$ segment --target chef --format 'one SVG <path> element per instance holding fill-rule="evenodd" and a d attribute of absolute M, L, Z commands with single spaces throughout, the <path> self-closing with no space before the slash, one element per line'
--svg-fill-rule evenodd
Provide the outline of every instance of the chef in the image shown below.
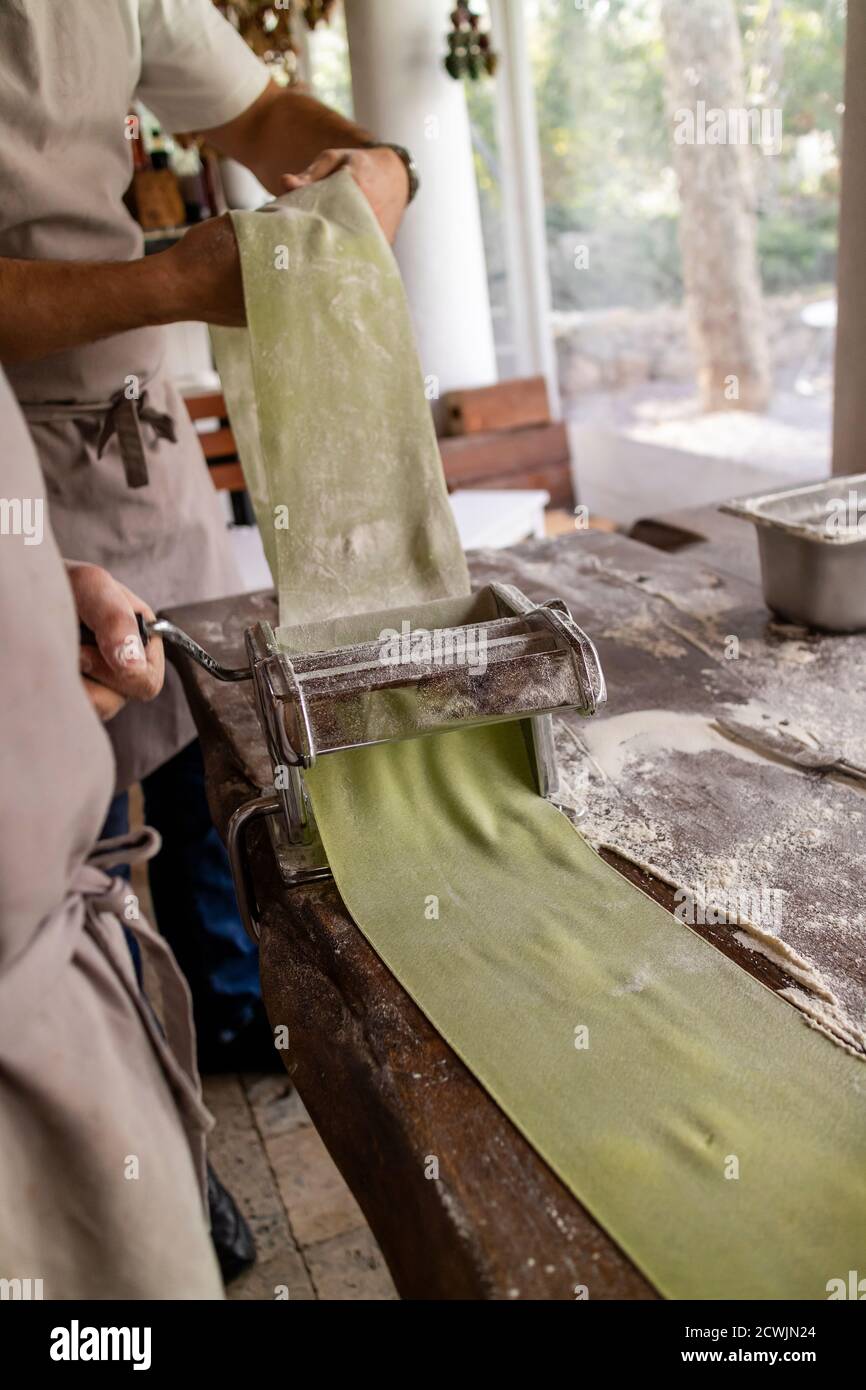
<path fill-rule="evenodd" d="M 137 634 L 136 611 L 152 617 L 150 609 L 102 570 L 78 565 L 67 574 L 49 527 L 38 545 L 11 528 L 0 535 L 0 968 L 0 1278 L 14 1288 L 38 1279 L 44 1299 L 210 1299 L 222 1297 L 222 1283 L 208 1231 L 204 1193 L 204 1136 L 211 1122 L 202 1106 L 194 1062 L 188 992 L 169 952 L 141 916 L 129 885 L 105 872 L 113 857 L 109 846 L 93 849 L 115 781 L 111 747 L 99 719 L 114 715 L 127 696 L 148 701 L 160 690 L 163 676 L 162 644 L 154 638 L 143 661 L 128 665 L 121 654 Z M 0 371 L 0 435 L 3 441 L 4 497 L 22 502 L 43 499 L 44 487 L 32 441 L 4 375 Z M 132 929 L 161 984 L 162 1018 L 158 1026 L 138 984 L 123 926 Z M 100 682 L 79 676 L 78 620 L 92 627 L 101 645 L 93 657 Z M 156 843 L 148 831 L 113 850 L 129 860 L 148 857 Z"/>
<path fill-rule="evenodd" d="M 375 145 L 367 133 L 302 93 L 276 86 L 263 65 L 208 0 L 6 0 L 0 7 L 0 356 L 29 426 L 45 477 L 51 524 L 64 557 L 100 565 L 157 608 L 235 593 L 240 585 L 230 554 L 225 523 L 186 409 L 162 368 L 163 324 L 191 319 L 230 326 L 244 322 L 237 246 L 227 216 L 197 225 L 172 249 L 144 259 L 142 233 L 121 201 L 132 174 L 126 119 L 131 102 L 139 97 L 169 132 L 202 132 L 212 146 L 243 164 L 275 195 L 348 165 L 391 239 L 416 181 L 410 157 L 400 147 Z M 142 781 L 146 819 L 162 832 L 164 847 L 151 869 L 151 887 L 159 927 L 175 949 L 193 989 L 201 1054 L 209 1067 L 253 1067 L 262 1063 L 262 1042 L 274 1055 L 259 998 L 256 958 L 238 919 L 225 855 L 207 814 L 201 759 L 189 711 L 172 670 L 152 705 L 131 703 L 108 725 L 117 761 L 117 794 L 104 829 L 113 835 L 126 827 L 126 789 Z M 140 668 L 145 656 L 132 637 L 124 659 Z"/>

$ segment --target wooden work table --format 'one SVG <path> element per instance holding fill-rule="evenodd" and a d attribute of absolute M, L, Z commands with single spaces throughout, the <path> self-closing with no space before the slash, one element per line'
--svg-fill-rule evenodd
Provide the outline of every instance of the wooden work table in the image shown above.
<path fill-rule="evenodd" d="M 332 881 L 290 889 L 282 884 L 266 832 L 253 829 L 249 860 L 261 917 L 262 990 L 271 1020 L 290 1027 L 286 1067 L 321 1135 L 373 1228 L 402 1297 L 574 1299 L 576 1285 L 586 1285 L 591 1298 L 655 1298 L 651 1285 L 539 1158 L 411 1001 L 352 922 Z M 678 712 L 690 718 L 757 697 L 782 709 L 810 698 L 843 735 L 849 726 L 841 712 L 856 709 L 866 670 L 866 640 L 788 633 L 771 622 L 753 577 L 704 567 L 684 554 L 666 554 L 620 536 L 592 532 L 469 556 L 474 584 L 511 581 L 536 600 L 561 595 L 597 644 L 609 685 L 609 703 L 599 720 L 650 708 Z M 578 822 L 596 842 L 617 845 L 634 859 L 627 826 L 647 822 L 647 862 L 662 865 L 655 877 L 610 847 L 601 852 L 622 873 L 669 908 L 675 900 L 671 883 L 688 882 L 733 848 L 745 860 L 752 842 L 762 845 L 762 873 L 783 889 L 791 948 L 804 949 L 797 931 L 823 922 L 827 907 L 812 897 L 833 868 L 838 892 L 863 902 L 866 874 L 861 845 L 863 790 L 848 780 L 781 767 L 771 760 L 657 755 L 619 785 L 578 777 L 574 748 L 580 720 L 561 725 L 560 758 L 590 807 Z M 212 813 L 222 833 L 235 809 L 271 780 L 249 684 L 219 684 L 191 662 L 180 660 L 181 672 L 203 744 Z M 243 664 L 243 629 L 261 618 L 276 620 L 273 595 L 255 594 L 172 610 L 168 615 L 227 665 Z M 866 998 L 866 928 L 855 914 L 843 935 L 813 957 L 854 1008 Z M 776 961 L 750 947 L 726 924 L 696 928 L 774 990 L 796 983 Z M 824 833 L 801 842 L 784 828 L 813 802 Z M 438 1155 L 439 1181 L 425 1178 L 424 1157 Z M 729 658 L 732 634 L 739 641 L 739 659 Z"/>

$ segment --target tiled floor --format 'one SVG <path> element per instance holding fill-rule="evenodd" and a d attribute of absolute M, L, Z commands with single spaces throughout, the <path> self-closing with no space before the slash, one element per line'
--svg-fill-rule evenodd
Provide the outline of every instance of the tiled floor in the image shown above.
<path fill-rule="evenodd" d="M 209 1155 L 218 1174 L 240 1204 L 253 1230 L 259 1253 L 258 1263 L 228 1288 L 229 1299 L 270 1300 L 288 1295 L 290 1299 L 387 1300 L 398 1297 L 383 1258 L 363 1215 L 328 1154 L 288 1078 L 273 1076 L 231 1076 L 205 1078 L 205 1100 L 218 1122 L 209 1139 Z"/>
<path fill-rule="evenodd" d="M 208 1140 L 208 1157 L 249 1221 L 259 1253 L 256 1265 L 227 1288 L 228 1299 L 269 1300 L 284 1298 L 308 1300 L 390 1300 L 398 1297 L 381 1253 L 361 1211 L 328 1154 L 288 1076 L 228 1075 L 203 1078 L 204 1098 L 217 1123 Z M 144 865 L 133 868 L 133 884 L 149 921 L 154 917 Z M 142 823 L 141 788 L 135 787 L 131 799 L 131 821 L 136 827 Z M 159 1009 L 158 981 L 146 979 L 146 988 Z"/>

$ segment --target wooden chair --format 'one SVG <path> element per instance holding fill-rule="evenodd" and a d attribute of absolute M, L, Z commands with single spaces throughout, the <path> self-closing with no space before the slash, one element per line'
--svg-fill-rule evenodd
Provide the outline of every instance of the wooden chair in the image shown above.
<path fill-rule="evenodd" d="M 549 493 L 552 507 L 564 509 L 573 515 L 575 500 L 567 427 L 562 421 L 551 421 L 546 382 L 542 376 L 506 381 L 488 387 L 448 392 L 443 397 L 446 436 L 439 440 L 448 489 L 542 489 Z"/>
<path fill-rule="evenodd" d="M 449 392 L 443 397 L 447 435 L 438 440 L 448 491 L 471 488 L 547 490 L 552 506 L 572 512 L 575 502 L 568 437 L 565 423 L 551 421 L 546 385 L 542 376 L 503 382 L 489 387 Z M 199 434 L 215 488 L 236 494 L 244 492 L 244 480 L 223 396 L 219 391 L 185 397 L 192 421 L 216 418 L 221 423 L 217 430 Z"/>
<path fill-rule="evenodd" d="M 221 392 L 210 392 L 205 394 L 185 396 L 185 403 L 192 422 L 206 419 L 219 419 L 218 430 L 198 433 L 215 488 L 232 492 L 244 492 L 245 484 L 234 438 L 228 419 L 224 398 Z"/>

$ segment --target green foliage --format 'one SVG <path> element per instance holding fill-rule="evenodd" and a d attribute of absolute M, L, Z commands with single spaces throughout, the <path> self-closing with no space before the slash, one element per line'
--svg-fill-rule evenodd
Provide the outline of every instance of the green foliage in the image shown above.
<path fill-rule="evenodd" d="M 555 305 L 564 308 L 591 304 L 646 303 L 680 293 L 676 230 L 678 201 L 671 157 L 671 123 L 665 107 L 664 52 L 657 0 L 588 0 L 579 8 L 570 0 L 527 0 L 531 17 L 532 53 Z M 770 159 L 756 154 L 755 170 L 760 212 L 760 252 L 766 290 L 826 279 L 832 267 L 838 194 L 832 169 L 810 174 L 799 152 L 798 137 L 816 132 L 824 138 L 823 159 L 838 149 L 843 82 L 844 4 L 839 0 L 738 0 L 747 102 L 783 108 L 783 154 Z M 581 279 L 571 265 L 571 241 L 591 246 L 592 274 Z M 480 126 L 490 115 L 473 108 L 473 122 Z"/>
<path fill-rule="evenodd" d="M 342 7 L 338 7 L 332 14 L 328 24 L 317 28 L 308 35 L 308 47 L 311 59 L 314 94 L 318 99 L 351 119 L 353 115 L 353 107 L 349 59 L 344 16 Z"/>
<path fill-rule="evenodd" d="M 738 7 L 743 44 L 747 92 L 765 92 L 770 104 L 782 106 L 786 134 L 790 138 L 817 130 L 829 133 L 837 147 L 840 135 L 846 0 L 786 0 L 779 6 L 776 24 L 771 23 L 772 0 L 740 0 Z M 774 49 L 780 60 L 776 69 Z"/>
<path fill-rule="evenodd" d="M 669 159 L 669 132 L 664 116 L 663 50 L 655 0 L 612 0 L 608 7 L 596 4 L 582 11 L 566 0 L 539 0 L 533 63 L 544 176 L 548 202 L 578 218 L 603 216 L 624 211 L 658 184 L 659 170 Z"/>
<path fill-rule="evenodd" d="M 808 203 L 801 207 L 799 217 L 786 212 L 758 222 L 758 247 L 764 288 L 769 293 L 786 291 L 805 284 L 814 284 L 834 281 L 837 238 L 837 218 L 835 209 Z"/>

